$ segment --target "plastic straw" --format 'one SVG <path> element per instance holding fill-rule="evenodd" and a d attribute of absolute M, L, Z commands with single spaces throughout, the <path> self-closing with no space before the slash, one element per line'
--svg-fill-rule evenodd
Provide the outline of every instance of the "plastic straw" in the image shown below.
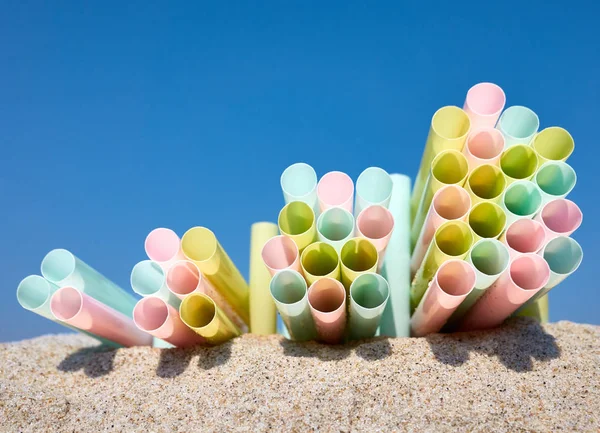
<path fill-rule="evenodd" d="M 487 164 L 483 164 L 472 171 L 469 176 L 465 184 L 465 188 L 470 195 L 472 206 L 483 201 L 491 201 L 496 203 L 500 202 L 503 193 L 507 185 L 506 177 L 498 167 Z"/>
<path fill-rule="evenodd" d="M 317 229 L 318 239 L 331 245 L 340 253 L 342 247 L 345 242 L 354 236 L 354 230 L 355 220 L 352 214 L 346 210 L 341 208 L 330 208 L 322 213 L 317 220 Z"/>
<path fill-rule="evenodd" d="M 378 261 L 378 255 L 376 247 L 368 240 L 363 238 L 354 238 L 347 241 L 342 248 L 340 255 L 341 269 L 341 281 L 348 292 L 352 282 L 361 274 L 369 272 L 376 272 Z"/>
<path fill-rule="evenodd" d="M 124 290 L 82 261 L 70 252 L 64 249 L 56 249 L 49 252 L 44 258 L 41 264 L 41 272 L 44 278 L 60 287 L 69 286 L 73 287 L 94 298 L 100 302 L 124 314 L 129 317 L 132 317 L 133 309 L 137 301 L 135 297 L 130 293 Z"/>
<path fill-rule="evenodd" d="M 380 275 L 370 272 L 358 276 L 352 283 L 350 289 L 350 303 L 348 325 L 349 338 L 355 340 L 369 338 L 374 336 L 380 323 L 381 317 L 389 298 L 389 287 L 387 281 Z"/>
<path fill-rule="evenodd" d="M 463 259 L 467 254 L 473 243 L 473 234 L 468 224 L 462 221 L 448 221 L 440 226 L 436 231 L 434 238 L 427 251 L 426 255 L 413 280 L 411 286 L 411 307 L 413 310 L 417 307 L 427 288 L 441 264 L 451 259 Z"/>
<path fill-rule="evenodd" d="M 287 328 L 292 339 L 298 341 L 306 341 L 316 339 L 317 335 L 315 325 L 310 310 L 308 299 L 306 282 L 300 273 L 292 270 L 282 270 L 273 276 L 270 285 L 270 291 L 280 315 Z"/>
<path fill-rule="evenodd" d="M 507 226 L 507 229 L 500 239 L 507 247 L 512 259 L 521 254 L 530 253 L 537 253 L 543 246 L 545 242 L 545 231 L 543 225 L 537 221 L 526 219 L 519 219 Z"/>
<path fill-rule="evenodd" d="M 133 268 L 130 277 L 130 282 L 134 292 L 142 296 L 154 296 L 158 297 L 177 309 L 181 302 L 180 298 L 170 291 L 167 286 L 165 272 L 159 264 L 150 260 L 144 260 L 137 263 Z"/>
<path fill-rule="evenodd" d="M 378 167 L 369 167 L 362 172 L 357 179 L 356 188 L 356 202 L 354 211 L 354 215 L 359 215 L 362 210 L 368 206 L 375 205 L 380 205 L 387 208 L 389 205 L 392 193 L 393 183 L 389 174 L 384 170 Z"/>
<path fill-rule="evenodd" d="M 132 319 L 73 287 L 66 286 L 57 290 L 52 296 L 50 302 L 50 308 L 52 313 L 57 319 L 75 327 L 110 340 L 127 347 L 134 346 L 152 346 L 152 336 L 138 329 Z"/>
<path fill-rule="evenodd" d="M 318 212 L 317 185 L 317 177 L 316 173 L 312 167 L 305 163 L 295 163 L 286 168 L 282 174 L 280 182 L 286 204 L 296 201 L 300 201 L 306 203 L 315 213 Z"/>
<path fill-rule="evenodd" d="M 506 97 L 504 91 L 497 85 L 493 83 L 482 82 L 477 84 L 470 88 L 467 94 L 463 109 L 468 115 L 471 121 L 471 130 L 482 127 L 493 128 L 496 124 L 506 102 Z"/>
<path fill-rule="evenodd" d="M 204 338 L 197 334 L 184 324 L 180 318 L 178 310 L 164 301 L 164 300 L 154 296 L 150 296 L 142 299 L 137 303 L 133 313 L 133 319 L 137 327 L 141 330 L 155 337 L 163 340 L 177 347 L 187 347 L 205 343 Z"/>
<path fill-rule="evenodd" d="M 471 207 L 471 200 L 469 195 L 464 188 L 454 185 L 448 185 L 437 191 L 434 197 L 413 252 L 410 263 L 411 275 L 414 276 L 421 264 L 437 228 L 445 222 L 451 220 L 466 220 L 468 214 Z"/>
<path fill-rule="evenodd" d="M 530 146 L 523 144 L 517 144 L 506 149 L 502 154 L 500 160 L 500 167 L 506 178 L 508 184 L 518 180 L 528 180 L 532 178 L 536 172 L 538 167 L 538 157 L 535 151 Z"/>
<path fill-rule="evenodd" d="M 445 150 L 452 149 L 462 151 L 470 128 L 470 120 L 468 115 L 460 108 L 453 106 L 447 106 L 441 108 L 433 115 L 429 132 L 418 172 L 413 189 L 410 203 L 411 215 L 411 224 L 412 224 L 419 208 L 426 185 L 425 185 L 430 173 L 431 164 L 436 155 Z"/>
<path fill-rule="evenodd" d="M 576 174 L 573 168 L 565 162 L 559 161 L 549 161 L 542 165 L 538 170 L 533 179 L 540 190 L 543 204 L 557 198 L 564 198 L 571 192 L 575 185 L 577 180 Z"/>
<path fill-rule="evenodd" d="M 544 227 L 546 235 L 545 240 L 547 242 L 559 236 L 570 236 L 581 225 L 583 217 L 581 210 L 575 203 L 570 200 L 561 198 L 553 200 L 544 205 L 535 218 L 535 220 L 541 223 Z"/>
<path fill-rule="evenodd" d="M 472 207 L 467 218 L 468 223 L 473 233 L 473 238 L 475 242 L 483 238 L 488 238 L 492 239 L 497 238 L 504 232 L 507 220 L 504 210 L 496 204 L 491 202 L 480 202 Z"/>
<path fill-rule="evenodd" d="M 335 344 L 342 341 L 344 334 L 346 322 L 346 292 L 342 284 L 338 281 L 331 278 L 325 277 L 314 282 L 308 290 L 308 302 L 318 335 L 318 339 L 323 342 L 331 344 Z"/>
<path fill-rule="evenodd" d="M 477 167 L 484 164 L 497 165 L 499 164 L 500 157 L 504 149 L 504 137 L 500 131 L 492 127 L 493 128 L 487 128 L 472 130 L 467 139 L 463 152 L 467 160 L 469 167 L 469 171 L 473 170 Z"/>
<path fill-rule="evenodd" d="M 270 271 L 265 266 L 261 257 L 263 248 L 268 240 L 278 235 L 278 226 L 269 222 L 254 223 L 251 227 L 250 250 L 249 280 L 250 300 L 250 332 L 254 334 L 265 335 L 276 334 L 276 319 L 277 315 L 275 306 L 270 295 L 269 288 L 271 277 Z"/>
<path fill-rule="evenodd" d="M 287 236 L 279 235 L 270 239 L 264 244 L 261 255 L 263 262 L 272 276 L 277 272 L 284 269 L 290 269 L 300 271 L 300 264 L 298 248 L 295 242 Z"/>
<path fill-rule="evenodd" d="M 340 207 L 352 213 L 354 194 L 354 184 L 351 178 L 345 173 L 337 171 L 333 171 L 325 174 L 320 180 L 317 186 L 317 194 L 319 202 L 320 211 L 322 212 L 333 207 Z"/>
<path fill-rule="evenodd" d="M 473 265 L 476 279 L 473 289 L 461 303 L 451 316 L 447 323 L 446 330 L 452 330 L 454 327 L 466 313 L 479 299 L 491 285 L 495 283 L 501 275 L 507 271 L 510 263 L 510 257 L 509 252 L 506 246 L 497 240 L 493 239 L 481 239 L 473 245 L 466 258 L 467 262 Z"/>
<path fill-rule="evenodd" d="M 182 238 L 182 248 L 186 257 L 197 265 L 199 269 L 227 301 L 246 324 L 249 322 L 249 288 L 241 274 L 217 240 L 213 232 L 205 227 L 195 227 L 188 230 Z"/>
<path fill-rule="evenodd" d="M 459 328 L 461 331 L 492 328 L 499 325 L 547 284 L 550 272 L 548 265 L 544 259 L 536 254 L 523 254 L 513 259 L 507 271 L 491 286 L 479 300 L 466 314 Z"/>
<path fill-rule="evenodd" d="M 149 259 L 157 263 L 165 272 L 173 262 L 185 259 L 185 257 L 181 249 L 181 244 L 179 236 L 172 230 L 167 228 L 156 228 L 149 233 L 145 241 L 145 251 Z"/>
<path fill-rule="evenodd" d="M 171 292 L 180 299 L 183 299 L 191 293 L 201 293 L 210 297 L 217 306 L 233 323 L 242 333 L 247 332 L 248 328 L 244 320 L 240 317 L 232 306 L 221 293 L 217 291 L 210 281 L 205 277 L 194 262 L 187 260 L 177 262 L 173 263 L 167 272 L 166 281 L 166 285 Z"/>
<path fill-rule="evenodd" d="M 321 278 L 326 278 L 340 279 L 340 270 L 339 257 L 337 251 L 329 244 L 322 242 L 315 242 L 307 247 L 303 252 L 301 256 L 301 264 L 302 272 L 309 286 Z"/>
<path fill-rule="evenodd" d="M 380 335 L 395 337 L 409 337 L 410 307 L 410 273 L 409 269 L 410 247 L 409 233 L 410 229 L 410 203 L 411 181 L 408 176 L 399 174 L 392 174 L 391 177 L 394 183 L 392 196 L 389 208 L 394 218 L 394 229 L 387 248 L 381 271 L 382 276 L 389 282 L 390 296 L 383 313 L 380 325 Z"/>
<path fill-rule="evenodd" d="M 278 224 L 281 234 L 290 237 L 296 244 L 301 254 L 304 248 L 310 244 L 315 240 L 316 236 L 315 213 L 305 202 L 295 201 L 289 203 L 283 207 L 278 216 Z"/>
<path fill-rule="evenodd" d="M 472 291 L 476 280 L 475 272 L 472 265 L 462 260 L 450 260 L 441 265 L 411 319 L 411 334 L 416 337 L 420 337 L 440 331 L 450 316 Z"/>
<path fill-rule="evenodd" d="M 433 161 L 431 165 L 431 173 L 427 181 L 421 202 L 415 215 L 411 229 L 411 249 L 414 249 L 419 235 L 424 224 L 426 216 L 434 196 L 437 191 L 444 186 L 449 185 L 456 185 L 461 186 L 464 184 L 468 174 L 468 164 L 464 155 L 460 152 L 456 150 L 446 150 L 438 154 Z"/>
<path fill-rule="evenodd" d="M 539 155 L 540 165 L 550 160 L 557 161 L 565 161 L 572 153 L 575 147 L 573 138 L 568 131 L 560 127 L 548 127 L 538 133 L 535 137 L 531 145 L 538 154 Z"/>
<path fill-rule="evenodd" d="M 506 215 L 507 225 L 511 224 L 518 219 L 525 218 L 531 218 L 538 213 L 542 205 L 542 195 L 540 190 L 535 184 L 530 181 L 516 181 L 508 186 L 503 194 L 501 205 Z"/>
<path fill-rule="evenodd" d="M 505 138 L 505 145 L 507 148 L 517 144 L 529 144 L 532 140 L 537 132 L 539 127 L 539 119 L 536 113 L 524 106 L 513 106 L 506 109 L 501 115 L 496 128 L 501 131 Z"/>
<path fill-rule="evenodd" d="M 373 205 L 364 208 L 358 216 L 356 222 L 356 233 L 358 237 L 363 237 L 371 241 L 377 250 L 382 262 L 388 244 L 394 228 L 394 218 L 391 212 L 385 207 L 378 205 Z"/>
<path fill-rule="evenodd" d="M 209 296 L 201 293 L 192 293 L 185 297 L 181 304 L 179 312 L 181 320 L 192 330 L 205 339 L 208 344 L 217 345 L 227 341 L 240 335 L 240 331 L 220 308 L 216 304 Z"/>

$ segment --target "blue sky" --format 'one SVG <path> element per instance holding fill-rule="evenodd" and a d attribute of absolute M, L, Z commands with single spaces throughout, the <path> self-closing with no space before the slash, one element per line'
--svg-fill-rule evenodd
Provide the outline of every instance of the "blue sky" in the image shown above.
<path fill-rule="evenodd" d="M 551 318 L 599 324 L 600 290 L 594 276 L 599 258 L 599 232 L 594 225 L 599 210 L 595 159 L 600 93 L 598 6 L 576 2 L 506 1 L 499 4 L 480 1 L 461 5 L 451 2 L 402 5 L 398 2 L 189 2 L 100 2 L 3 2 L 0 6 L 0 179 L 2 240 L 0 281 L 4 299 L 0 304 L 0 340 L 14 340 L 65 329 L 20 308 L 15 297 L 16 286 L 22 277 L 39 271 L 40 260 L 51 248 L 66 248 L 127 289 L 130 269 L 144 257 L 143 240 L 152 227 L 167 226 L 181 234 L 189 227 L 202 224 L 212 229 L 242 272 L 247 276 L 250 224 L 258 220 L 274 220 L 283 201 L 279 187 L 280 172 L 299 159 L 313 165 L 320 176 L 331 169 L 345 171 L 355 179 L 366 166 L 380 166 L 389 171 L 415 176 L 432 115 L 441 105 L 462 105 L 468 87 L 480 81 L 493 81 L 504 87 L 509 105 L 528 105 L 540 115 L 542 127 L 558 125 L 571 131 L 577 146 L 569 161 L 578 172 L 578 184 L 571 197 L 585 212 L 584 224 L 574 236 L 582 245 L 586 255 L 579 271 L 551 293 Z"/>

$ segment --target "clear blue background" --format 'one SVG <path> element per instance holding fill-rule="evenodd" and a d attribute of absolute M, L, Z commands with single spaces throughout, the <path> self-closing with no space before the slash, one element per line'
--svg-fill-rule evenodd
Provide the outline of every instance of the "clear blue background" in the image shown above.
<path fill-rule="evenodd" d="M 65 247 L 127 289 L 131 267 L 144 257 L 143 240 L 152 227 L 167 226 L 181 234 L 192 225 L 211 227 L 242 272 L 247 275 L 250 223 L 274 219 L 283 202 L 278 179 L 285 166 L 300 160 L 312 164 L 319 175 L 331 170 L 344 170 L 354 178 L 368 165 L 415 176 L 432 114 L 442 105 L 462 105 L 469 86 L 481 81 L 495 81 L 505 89 L 509 105 L 524 104 L 538 112 L 543 126 L 561 125 L 575 137 L 576 149 L 569 161 L 580 176 L 572 196 L 587 216 L 576 236 L 587 254 L 579 271 L 551 294 L 551 318 L 600 324 L 599 285 L 595 279 L 599 257 L 597 164 L 600 75 L 598 6 L 574 2 L 519 1 L 458 3 L 403 5 L 398 2 L 205 2 L 97 2 L 93 5 L 71 2 L 3 2 L 0 6 L 0 123 L 1 265 L 0 340 L 13 340 L 66 329 L 19 308 L 14 292 L 21 277 L 38 272 L 41 259 L 52 248 Z"/>

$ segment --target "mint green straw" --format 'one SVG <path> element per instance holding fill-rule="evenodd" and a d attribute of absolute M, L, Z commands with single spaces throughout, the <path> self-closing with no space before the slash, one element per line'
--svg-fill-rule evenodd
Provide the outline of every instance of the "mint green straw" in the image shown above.
<path fill-rule="evenodd" d="M 374 336 L 379 326 L 382 315 L 389 298 L 389 287 L 387 281 L 380 275 L 373 273 L 366 273 L 358 276 L 352 283 L 350 287 L 350 302 L 348 326 L 349 338 L 352 340 L 370 338 Z"/>
<path fill-rule="evenodd" d="M 389 282 L 390 296 L 382 315 L 379 334 L 383 336 L 396 337 L 410 337 L 410 242 L 409 238 L 410 228 L 410 209 L 411 181 L 408 176 L 400 174 L 392 174 L 393 188 L 389 209 L 394 217 L 394 230 L 387 247 L 381 272 L 382 276 Z"/>
<path fill-rule="evenodd" d="M 333 246 L 339 254 L 346 241 L 353 237 L 355 226 L 355 220 L 352 214 L 343 208 L 333 207 L 324 211 L 317 220 L 317 232 L 319 240 Z"/>
<path fill-rule="evenodd" d="M 169 290 L 166 284 L 166 278 L 165 271 L 155 262 L 151 260 L 144 260 L 137 263 L 133 268 L 131 273 L 130 282 L 133 289 L 136 293 L 144 297 L 153 296 L 160 298 L 178 310 L 182 300 Z"/>
<path fill-rule="evenodd" d="M 124 290 L 82 261 L 70 252 L 64 249 L 55 249 L 48 253 L 44 258 L 41 265 L 41 271 L 44 278 L 60 287 L 70 286 L 77 289 L 110 307 L 132 318 L 133 309 L 137 301 L 132 294 Z"/>

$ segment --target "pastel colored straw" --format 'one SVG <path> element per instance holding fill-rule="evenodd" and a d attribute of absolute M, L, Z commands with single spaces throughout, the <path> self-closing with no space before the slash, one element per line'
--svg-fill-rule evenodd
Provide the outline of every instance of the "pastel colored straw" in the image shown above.
<path fill-rule="evenodd" d="M 508 184 L 518 180 L 528 180 L 532 178 L 536 172 L 538 167 L 538 157 L 535 151 L 530 146 L 523 144 L 516 144 L 506 149 L 502 154 L 500 160 L 500 167 L 506 178 Z"/>
<path fill-rule="evenodd" d="M 340 343 L 344 336 L 346 321 L 346 291 L 342 284 L 338 281 L 332 278 L 325 277 L 314 282 L 308 290 L 308 301 L 310 309 L 315 325 L 319 340 L 326 343 L 333 344 Z"/>
<path fill-rule="evenodd" d="M 466 220 L 468 214 L 471 207 L 471 200 L 469 195 L 464 188 L 456 185 L 448 185 L 437 191 L 434 197 L 412 254 L 410 264 L 411 276 L 415 274 L 421 264 L 437 228 L 445 222 L 451 220 Z"/>
<path fill-rule="evenodd" d="M 241 274 L 220 244 L 212 231 L 204 227 L 195 227 L 188 230 L 182 238 L 182 248 L 186 258 L 194 262 L 202 273 L 223 296 L 245 323 L 249 323 L 249 288 Z"/>
<path fill-rule="evenodd" d="M 368 239 L 362 238 L 352 238 L 346 242 L 342 248 L 340 255 L 341 271 L 341 281 L 348 292 L 352 282 L 361 274 L 368 272 L 376 272 L 378 263 L 378 253 L 376 248 Z"/>
<path fill-rule="evenodd" d="M 376 248 L 381 259 L 383 259 L 385 251 L 391 237 L 394 227 L 394 218 L 389 209 L 379 205 L 372 205 L 363 209 L 358 216 L 356 222 L 356 236 L 368 239 Z"/>
<path fill-rule="evenodd" d="M 431 164 L 436 155 L 445 150 L 453 149 L 461 152 L 464 145 L 471 126 L 469 117 L 466 112 L 459 108 L 454 106 L 445 106 L 436 111 L 432 118 L 430 129 L 426 142 L 418 173 L 413 188 L 410 205 L 411 213 L 411 225 L 416 215 L 424 193 L 427 179 L 429 177 Z"/>
<path fill-rule="evenodd" d="M 300 201 L 306 203 L 315 213 L 319 210 L 317 194 L 317 175 L 313 168 L 308 164 L 300 162 L 291 165 L 285 169 L 281 176 L 280 182 L 286 204 L 296 201 Z"/>
<path fill-rule="evenodd" d="M 380 205 L 387 208 L 389 205 L 392 193 L 393 183 L 389 174 L 384 170 L 378 167 L 369 167 L 362 172 L 359 176 L 356 183 L 356 198 L 355 202 L 354 215 L 359 215 L 362 210 L 368 206 L 375 205 Z"/>
<path fill-rule="evenodd" d="M 205 343 L 204 338 L 197 334 L 184 324 L 180 318 L 178 310 L 160 298 L 153 296 L 142 298 L 137 304 L 133 313 L 133 319 L 137 327 L 141 330 L 155 337 L 165 341 L 176 347 L 187 347 Z"/>
<path fill-rule="evenodd" d="M 281 317 L 292 339 L 298 341 L 306 341 L 316 339 L 317 333 L 308 300 L 307 285 L 305 280 L 302 275 L 295 271 L 287 269 L 279 272 L 274 275 L 270 284 L 270 291 Z"/>
<path fill-rule="evenodd" d="M 501 87 L 493 83 L 483 82 L 475 85 L 470 88 L 467 94 L 463 109 L 469 117 L 471 122 L 471 130 L 483 127 L 493 128 L 496 124 L 505 105 L 506 101 L 506 97 L 504 92 Z"/>
<path fill-rule="evenodd" d="M 202 293 L 191 293 L 183 299 L 179 311 L 181 320 L 192 330 L 205 339 L 208 344 L 214 345 L 218 345 L 227 341 L 240 335 L 240 331 L 221 309 L 217 305 L 210 297 Z"/>
<path fill-rule="evenodd" d="M 129 317 L 132 317 L 133 309 L 137 301 L 135 297 L 130 293 L 124 290 L 85 263 L 70 252 L 64 249 L 56 249 L 49 252 L 42 261 L 41 266 L 41 272 L 44 278 L 60 287 L 69 286 L 73 287 L 94 298 L 100 302 L 124 314 Z"/>
<path fill-rule="evenodd" d="M 465 188 L 470 195 L 472 204 L 473 205 L 483 201 L 491 201 L 496 203 L 500 202 L 503 193 L 507 185 L 506 177 L 498 167 L 488 164 L 484 164 L 474 169 L 470 174 L 465 184 Z"/>
<path fill-rule="evenodd" d="M 415 276 L 412 282 L 410 291 L 411 297 L 411 309 L 416 309 L 428 286 L 441 264 L 451 259 L 463 259 L 467 254 L 473 243 L 473 234 L 468 224 L 463 221 L 448 221 L 440 226 L 436 231 L 433 239 L 428 249 L 424 259 Z"/>
<path fill-rule="evenodd" d="M 505 145 L 507 148 L 517 144 L 529 144 L 533 139 L 539 128 L 539 119 L 536 113 L 524 106 L 511 106 L 503 112 L 498 121 L 497 128 L 501 131 L 505 138 Z"/>
<path fill-rule="evenodd" d="M 177 309 L 182 301 L 177 296 L 168 289 L 166 282 L 166 273 L 159 264 L 150 260 L 144 260 L 137 263 L 133 268 L 130 277 L 130 283 L 134 291 L 141 296 L 155 296 L 162 299 Z"/>
<path fill-rule="evenodd" d="M 381 317 L 389 298 L 389 287 L 387 281 L 380 275 L 369 272 L 358 276 L 352 283 L 350 287 L 350 302 L 348 322 L 348 333 L 351 340 L 370 338 L 374 336 L 380 323 Z"/>
<path fill-rule="evenodd" d="M 492 127 L 472 130 L 468 137 L 463 151 L 468 163 L 470 171 L 483 164 L 498 165 L 502 153 L 504 149 L 504 137 L 500 131 Z"/>
<path fill-rule="evenodd" d="M 171 293 L 182 300 L 192 293 L 201 293 L 207 295 L 241 332 L 246 332 L 248 328 L 245 322 L 223 295 L 214 286 L 202 273 L 198 267 L 194 262 L 187 260 L 182 260 L 172 264 L 168 270 L 166 276 L 166 284 Z"/>
<path fill-rule="evenodd" d="M 536 183 L 541 193 L 542 201 L 544 204 L 556 198 L 564 198 L 570 193 L 576 184 L 577 178 L 575 171 L 570 165 L 562 161 L 548 161 L 540 167 L 532 180 Z"/>
<path fill-rule="evenodd" d="M 501 275 L 507 271 L 510 263 L 510 256 L 507 247 L 496 239 L 481 239 L 474 244 L 466 257 L 466 261 L 472 265 L 475 273 L 475 281 L 473 289 L 460 304 L 448 320 L 444 330 L 453 330 L 454 327 L 466 313 L 479 299 L 491 285 L 495 283 Z"/>
<path fill-rule="evenodd" d="M 583 217 L 581 210 L 575 203 L 568 199 L 560 198 L 551 201 L 545 204 L 534 219 L 539 222 L 544 226 L 546 236 L 545 240 L 547 242 L 556 237 L 561 236 L 570 236 L 581 224 Z"/>
<path fill-rule="evenodd" d="M 283 207 L 278 216 L 278 224 L 281 234 L 289 237 L 295 242 L 300 252 L 315 240 L 316 234 L 315 213 L 305 202 L 295 201 L 289 203 Z"/>
<path fill-rule="evenodd" d="M 410 250 L 409 234 L 410 230 L 410 203 L 411 181 L 408 176 L 400 174 L 392 174 L 391 177 L 394 183 L 392 196 L 389 208 L 394 218 L 394 229 L 388 245 L 381 270 L 381 274 L 388 282 L 390 290 L 390 296 L 383 313 L 380 324 L 379 335 L 394 337 L 409 337 L 410 307 L 410 272 L 409 268 Z"/>
<path fill-rule="evenodd" d="M 254 334 L 265 335 L 276 334 L 276 308 L 270 295 L 269 288 L 271 277 L 269 269 L 265 267 L 262 257 L 262 251 L 265 244 L 272 238 L 278 235 L 278 228 L 275 224 L 268 222 L 253 223 L 251 227 L 250 248 L 249 280 L 250 300 L 249 298 L 250 309 L 250 332 Z"/>
<path fill-rule="evenodd" d="M 52 296 L 50 302 L 50 308 L 52 313 L 57 319 L 75 327 L 115 342 L 126 347 L 135 346 L 151 346 L 153 340 L 151 335 L 138 329 L 132 319 L 77 289 L 68 285 L 57 290 Z"/>
<path fill-rule="evenodd" d="M 156 228 L 149 233 L 146 238 L 144 243 L 145 251 L 149 259 L 155 262 L 166 271 L 171 264 L 179 260 L 186 259 L 181 249 L 181 244 L 179 236 L 172 230 L 167 228 Z"/>
<path fill-rule="evenodd" d="M 411 319 L 411 334 L 416 337 L 420 337 L 440 331 L 450 316 L 472 291 L 476 280 L 475 272 L 472 265 L 462 260 L 450 260 L 441 265 L 414 313 Z"/>
<path fill-rule="evenodd" d="M 264 264 L 272 276 L 273 275 L 280 270 L 287 269 L 291 269 L 296 271 L 300 271 L 300 257 L 297 245 L 291 238 L 283 235 L 279 235 L 268 240 L 264 245 L 261 254 L 262 259 Z"/>
<path fill-rule="evenodd" d="M 352 213 L 354 194 L 354 184 L 351 178 L 345 173 L 338 171 L 333 171 L 325 174 L 319 181 L 317 187 L 317 195 L 321 212 L 333 207 L 340 207 Z"/>
<path fill-rule="evenodd" d="M 499 206 L 492 202 L 480 202 L 472 207 L 467 218 L 468 223 L 473 233 L 473 238 L 475 242 L 483 238 L 498 238 L 506 228 L 507 219 L 504 210 Z"/>
<path fill-rule="evenodd" d="M 537 221 L 529 219 L 518 219 L 509 225 L 499 240 L 507 246 L 511 259 L 521 254 L 530 253 L 537 253 L 543 246 L 545 242 L 545 231 L 543 225 Z"/>
<path fill-rule="evenodd" d="M 508 186 L 503 194 L 500 204 L 506 215 L 507 225 L 509 225 L 518 219 L 525 218 L 532 218 L 540 211 L 542 204 L 542 194 L 539 188 L 531 181 L 516 181 Z"/>
<path fill-rule="evenodd" d="M 329 244 L 322 242 L 315 242 L 308 246 L 302 253 L 300 262 L 303 275 L 309 285 L 322 278 L 326 278 L 340 279 L 340 270 L 339 257 L 337 251 Z"/>
<path fill-rule="evenodd" d="M 518 256 L 511 261 L 508 271 L 501 275 L 499 279 L 491 286 L 471 309 L 465 315 L 459 327 L 462 331 L 491 328 L 499 325 L 547 284 L 550 272 L 547 262 L 540 256 L 536 254 L 524 254 Z"/>
<path fill-rule="evenodd" d="M 341 208 L 330 208 L 323 212 L 317 220 L 317 233 L 319 241 L 327 243 L 334 247 L 339 254 L 342 247 L 345 242 L 354 236 L 355 219 L 351 212 Z"/>
<path fill-rule="evenodd" d="M 431 173 L 427 180 L 423 195 L 411 227 L 411 249 L 415 246 L 434 195 L 440 188 L 446 185 L 455 185 L 462 186 L 467 178 L 468 172 L 468 164 L 464 155 L 460 152 L 456 150 L 447 150 L 439 153 L 434 159 L 431 164 Z"/>
<path fill-rule="evenodd" d="M 568 131 L 560 127 L 549 127 L 541 131 L 536 135 L 531 144 L 532 148 L 539 154 L 540 165 L 550 160 L 557 161 L 565 161 L 572 153 L 575 147 L 574 140 Z"/>

